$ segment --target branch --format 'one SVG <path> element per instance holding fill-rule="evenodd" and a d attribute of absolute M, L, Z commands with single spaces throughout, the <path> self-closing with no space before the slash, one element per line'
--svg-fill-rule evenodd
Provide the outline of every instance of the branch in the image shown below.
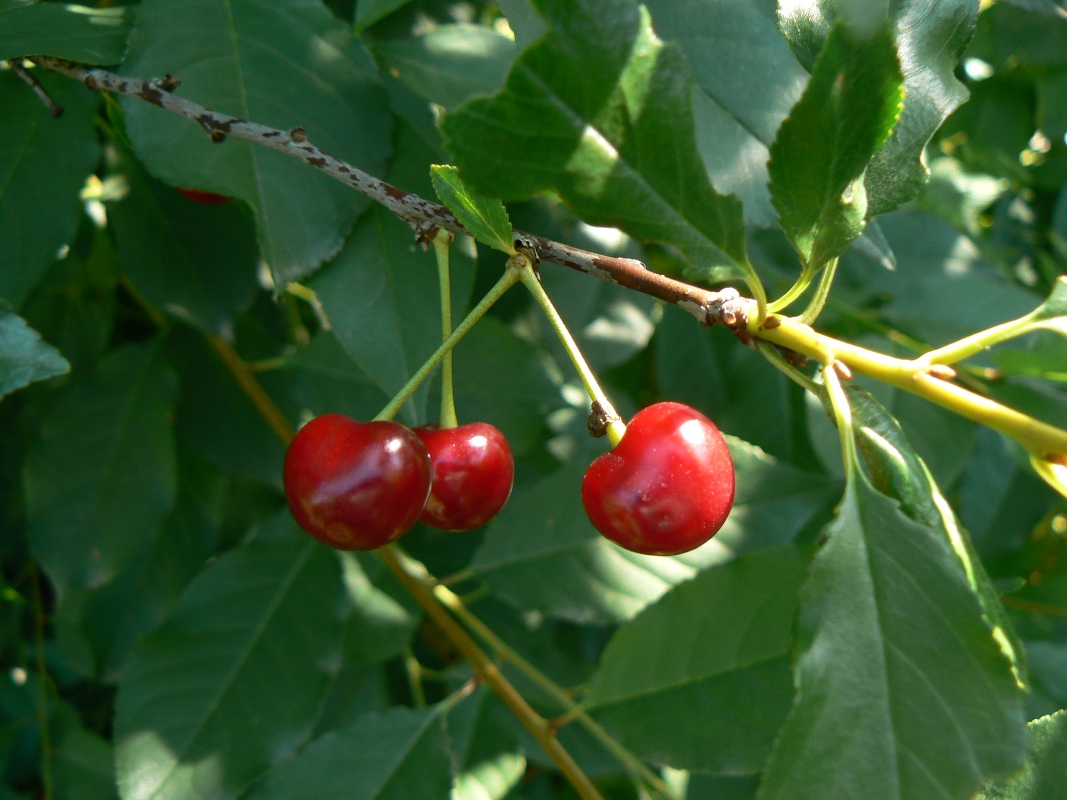
<path fill-rule="evenodd" d="M 305 128 L 297 127 L 284 131 L 211 110 L 195 102 L 172 94 L 181 82 L 173 76 L 147 80 L 124 77 L 100 68 L 92 68 L 49 56 L 35 56 L 31 59 L 41 67 L 77 79 L 90 89 L 109 91 L 139 99 L 196 123 L 218 144 L 230 136 L 272 149 L 298 159 L 374 200 L 411 225 L 422 239 L 428 241 L 434 230 L 443 228 L 458 233 L 467 232 L 448 208 L 396 187 L 320 150 L 310 142 Z M 537 261 L 553 262 L 649 295 L 685 309 L 705 325 L 722 324 L 731 328 L 744 327 L 745 308 L 737 291 L 731 288 L 714 292 L 650 271 L 642 261 L 591 252 L 530 233 L 516 230 L 514 243 L 517 249 L 525 250 Z"/>

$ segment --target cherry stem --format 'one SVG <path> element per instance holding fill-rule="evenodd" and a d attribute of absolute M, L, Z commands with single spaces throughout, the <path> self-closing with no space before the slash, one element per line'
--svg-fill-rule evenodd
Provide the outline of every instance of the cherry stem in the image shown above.
<path fill-rule="evenodd" d="M 442 338 L 445 342 L 452 333 L 450 274 L 450 244 L 454 237 L 448 230 L 440 229 L 432 241 L 438 268 L 441 304 Z M 442 369 L 441 396 L 441 409 L 439 423 L 441 429 L 455 428 L 459 425 L 455 407 L 453 387 L 453 363 L 452 350 L 445 353 L 441 363 Z"/>
<path fill-rule="evenodd" d="M 377 554 L 422 607 L 429 616 L 546 751 L 582 800 L 603 800 L 602 796 L 570 754 L 556 738 L 549 723 L 534 710 L 463 627 L 438 600 L 433 589 L 433 579 L 421 564 L 405 556 L 393 544 L 377 549 Z"/>
<path fill-rule="evenodd" d="M 606 431 L 613 447 L 618 445 L 627 428 L 601 388 L 593 372 L 587 363 L 572 335 L 548 296 L 532 268 L 532 264 L 526 256 L 519 254 L 511 259 L 519 268 L 521 281 L 531 293 L 545 315 L 550 325 L 557 335 L 578 372 L 590 401 L 599 404 L 605 416 L 610 420 L 606 426 Z"/>
<path fill-rule="evenodd" d="M 519 270 L 508 268 L 498 281 L 455 329 L 413 375 L 374 419 L 378 421 L 391 420 L 417 389 L 458 342 L 481 318 L 510 287 L 520 280 Z"/>

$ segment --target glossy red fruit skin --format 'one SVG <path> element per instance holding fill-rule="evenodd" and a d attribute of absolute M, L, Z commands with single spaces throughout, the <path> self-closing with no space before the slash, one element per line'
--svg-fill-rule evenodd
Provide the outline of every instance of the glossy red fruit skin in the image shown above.
<path fill-rule="evenodd" d="M 426 448 L 412 430 L 394 422 L 378 421 L 362 423 L 340 414 L 327 414 L 314 419 L 299 430 L 288 447 L 284 461 L 283 482 L 290 509 L 298 524 L 313 537 L 332 547 L 343 550 L 372 550 L 396 540 L 416 522 L 428 497 L 432 478 L 432 469 Z"/>
<path fill-rule="evenodd" d="M 210 206 L 221 205 L 230 202 L 233 198 L 228 196 L 202 190 L 177 187 L 178 192 L 190 200 L 197 203 Z"/>
<path fill-rule="evenodd" d="M 641 410 L 631 420 L 621 441 L 613 450 L 596 458 L 587 471 L 582 482 L 582 499 L 589 519 L 600 533 L 626 550 L 649 555 L 675 555 L 692 550 L 708 541 L 722 527 L 733 505 L 735 486 L 734 468 L 728 447 L 717 427 L 705 416 L 687 405 L 664 401 Z"/>
<path fill-rule="evenodd" d="M 501 510 L 511 494 L 514 475 L 513 457 L 507 439 L 500 430 L 485 422 L 475 422 L 448 429 L 426 426 L 415 430 L 429 452 L 434 474 L 431 491 L 420 519 L 424 525 L 448 531 L 468 531 L 486 524 Z"/>

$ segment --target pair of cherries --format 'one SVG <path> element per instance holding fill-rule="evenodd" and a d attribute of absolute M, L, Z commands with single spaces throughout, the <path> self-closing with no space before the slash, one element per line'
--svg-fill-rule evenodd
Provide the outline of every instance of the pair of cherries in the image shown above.
<path fill-rule="evenodd" d="M 445 430 L 432 426 L 411 429 L 392 421 L 359 422 L 341 414 L 327 414 L 314 419 L 300 429 L 288 447 L 284 462 L 283 481 L 290 510 L 300 526 L 315 538 L 332 547 L 344 550 L 371 550 L 395 541 L 418 521 L 435 528 L 453 531 L 467 531 L 485 524 L 499 512 L 511 494 L 514 472 L 513 458 L 506 437 L 494 426 L 479 421 Z"/>
<path fill-rule="evenodd" d="M 392 422 L 360 423 L 337 413 L 316 418 L 301 429 L 287 450 L 284 472 L 285 490 L 294 518 L 314 537 L 337 549 L 370 550 L 396 540 L 417 521 L 444 530 L 468 530 L 489 522 L 510 496 L 514 469 L 509 446 L 499 430 L 483 422 L 450 429 L 420 428 L 413 430 Z M 708 418 L 686 405 L 663 401 L 635 414 L 617 447 L 594 460 L 584 476 L 581 491 L 584 508 L 597 531 L 626 550 L 651 555 L 674 555 L 692 550 L 708 541 L 723 525 L 733 504 L 735 483 L 732 459 L 721 433 Z"/>

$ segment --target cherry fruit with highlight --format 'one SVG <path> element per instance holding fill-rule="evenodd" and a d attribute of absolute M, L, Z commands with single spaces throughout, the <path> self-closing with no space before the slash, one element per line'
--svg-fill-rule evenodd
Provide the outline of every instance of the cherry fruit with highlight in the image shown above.
<path fill-rule="evenodd" d="M 432 472 L 429 454 L 419 437 L 410 429 L 391 421 L 359 422 L 341 414 L 328 414 L 313 419 L 297 432 L 285 453 L 283 482 L 290 509 L 298 524 L 313 537 L 334 548 L 345 550 L 372 550 L 396 540 L 418 520 L 430 491 Z"/>
<path fill-rule="evenodd" d="M 591 522 L 602 535 L 629 551 L 652 555 L 674 555 L 692 550 L 708 541 L 723 525 L 733 505 L 735 484 L 734 467 L 726 442 L 715 425 L 705 416 L 689 406 L 674 402 L 662 402 L 640 410 L 627 426 L 621 441 L 613 450 L 598 457 L 587 470 L 582 483 L 582 500 Z"/>
<path fill-rule="evenodd" d="M 420 519 L 422 523 L 435 528 L 452 531 L 466 531 L 482 526 L 496 516 L 510 496 L 514 475 L 514 462 L 508 441 L 501 431 L 488 423 L 474 422 L 443 430 L 432 425 L 415 429 L 430 454 L 434 474 L 431 492 Z"/>

